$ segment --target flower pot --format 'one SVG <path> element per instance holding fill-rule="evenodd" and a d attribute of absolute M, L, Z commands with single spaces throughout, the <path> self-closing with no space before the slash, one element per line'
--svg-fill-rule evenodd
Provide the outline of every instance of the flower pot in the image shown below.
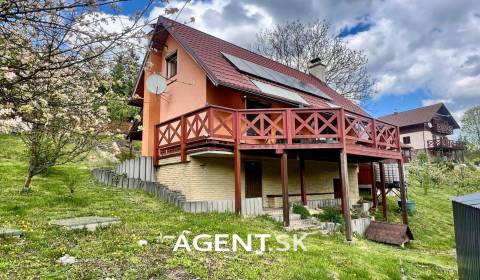
<path fill-rule="evenodd" d="M 409 215 L 413 215 L 415 212 L 416 211 L 415 206 L 415 201 L 411 200 L 407 200 L 406 204 L 407 212 Z M 399 209 L 401 213 L 401 202 L 399 199 L 398 203 Z"/>

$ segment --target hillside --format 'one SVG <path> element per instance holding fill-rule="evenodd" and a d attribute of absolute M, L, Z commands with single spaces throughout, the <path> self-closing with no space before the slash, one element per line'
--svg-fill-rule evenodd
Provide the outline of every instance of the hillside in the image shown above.
<path fill-rule="evenodd" d="M 406 276 L 410 279 L 457 279 L 451 204 L 449 199 L 454 193 L 447 187 L 439 187 L 431 190 L 428 196 L 423 195 L 423 190 L 413 187 L 408 192 L 417 204 L 417 214 L 411 218 L 411 226 L 416 240 L 404 248 L 378 244 L 357 237 L 353 244 L 344 243 L 344 235 L 322 236 L 317 234 L 308 236 L 304 243 L 309 251 L 269 252 L 262 255 L 242 251 L 219 253 L 172 251 L 175 240 L 160 241 L 162 236 L 171 235 L 178 236 L 184 229 L 190 231 L 189 237 L 202 233 L 214 234 L 219 233 L 246 235 L 252 233 L 283 234 L 281 225 L 264 218 L 242 219 L 232 214 L 188 214 L 139 191 L 110 188 L 93 182 L 89 172 L 92 162 L 82 162 L 54 168 L 33 180 L 33 192 L 26 195 L 19 193 L 24 179 L 26 164 L 21 142 L 17 137 L 0 135 L 0 226 L 9 226 L 19 228 L 26 234 L 21 238 L 0 240 L 0 279 L 50 278 L 55 279 L 102 279 L 108 277 L 118 279 L 191 279 L 197 277 L 204 279 L 401 279 Z M 69 232 L 49 225 L 48 221 L 52 219 L 86 215 L 113 216 L 123 219 L 123 225 L 109 227 L 92 233 L 85 231 Z M 66 253 L 79 259 L 77 264 L 62 266 L 55 261 Z M 389 213 L 392 220 L 401 220 L 396 211 L 396 201 L 391 197 Z M 75 188 L 72 196 L 65 184 L 73 180 Z M 142 247 L 138 245 L 138 240 L 147 240 L 148 244 Z"/>

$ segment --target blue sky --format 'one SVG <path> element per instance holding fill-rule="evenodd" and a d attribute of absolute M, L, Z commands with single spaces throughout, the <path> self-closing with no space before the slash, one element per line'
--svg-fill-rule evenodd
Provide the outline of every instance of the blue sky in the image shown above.
<path fill-rule="evenodd" d="M 339 36 L 348 41 L 349 47 L 365 51 L 369 59 L 368 70 L 376 80 L 378 93 L 375 97 L 361 105 L 375 117 L 443 101 L 459 121 L 466 108 L 480 103 L 480 6 L 474 0 L 432 0 L 416 1 L 394 0 L 387 1 L 305 0 L 290 1 L 284 0 L 219 0 L 199 1 L 193 0 L 187 5 L 178 19 L 186 22 L 192 15 L 196 20 L 191 26 L 246 48 L 255 40 L 255 34 L 260 30 L 288 20 L 302 19 L 306 20 L 325 19 L 332 24 L 333 36 Z M 129 14 L 145 5 L 146 0 L 136 0 L 122 3 L 123 13 Z M 164 13 L 162 5 L 158 1 L 148 14 L 149 19 Z M 171 0 L 167 6 L 181 8 L 185 2 L 178 0 Z"/>

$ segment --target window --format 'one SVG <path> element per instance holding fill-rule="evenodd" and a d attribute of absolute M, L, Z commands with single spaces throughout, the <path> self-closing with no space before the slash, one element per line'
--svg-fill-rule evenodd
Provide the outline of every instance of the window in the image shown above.
<path fill-rule="evenodd" d="M 176 52 L 166 57 L 166 68 L 167 74 L 166 72 L 167 79 L 169 79 L 177 74 L 177 52 Z"/>
<path fill-rule="evenodd" d="M 403 137 L 403 143 L 406 144 L 410 144 L 411 143 L 410 136 L 405 136 L 407 137 Z"/>

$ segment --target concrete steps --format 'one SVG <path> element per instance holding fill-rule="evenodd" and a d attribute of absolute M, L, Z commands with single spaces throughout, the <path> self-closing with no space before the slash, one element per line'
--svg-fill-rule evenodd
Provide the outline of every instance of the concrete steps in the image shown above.
<path fill-rule="evenodd" d="M 278 222 L 283 222 L 283 213 L 276 213 L 270 214 L 272 213 L 266 213 L 269 217 Z M 295 221 L 301 221 L 301 217 L 299 214 L 289 213 L 290 217 L 290 223 L 294 222 Z"/>
<path fill-rule="evenodd" d="M 317 223 L 310 219 L 306 219 L 302 220 L 290 221 L 290 226 L 285 228 L 288 231 L 301 231 L 316 230 L 321 229 L 321 226 Z"/>
<path fill-rule="evenodd" d="M 322 228 L 315 219 L 301 219 L 301 214 L 296 214 L 292 212 L 292 208 L 290 208 L 290 225 L 284 228 L 288 231 L 295 231 L 300 230 L 304 231 L 313 230 L 317 230 Z M 282 223 L 283 221 L 283 209 L 279 208 L 267 208 L 263 210 L 267 216 L 276 221 Z"/>

